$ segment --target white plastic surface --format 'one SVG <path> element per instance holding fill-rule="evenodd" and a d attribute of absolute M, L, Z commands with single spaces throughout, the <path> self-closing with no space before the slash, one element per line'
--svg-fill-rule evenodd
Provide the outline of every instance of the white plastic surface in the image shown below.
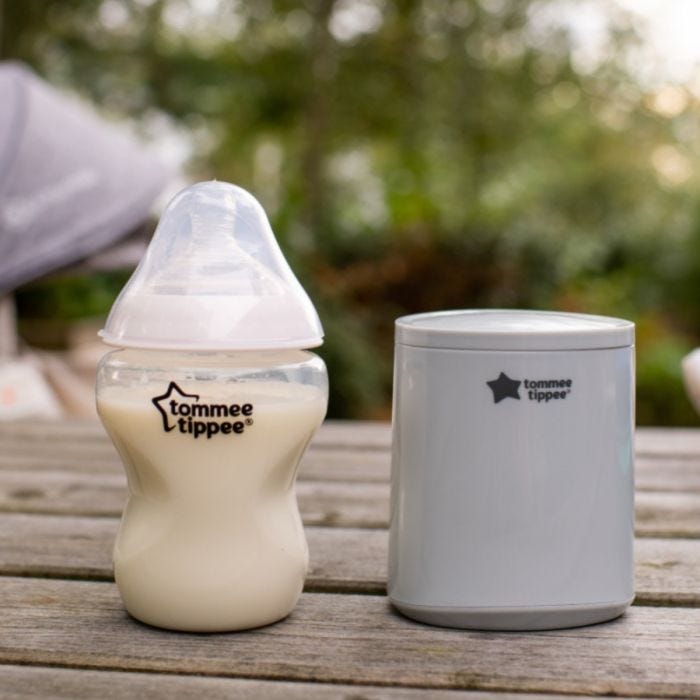
<path fill-rule="evenodd" d="M 682 359 L 682 370 L 684 382 L 687 394 L 696 410 L 700 413 L 700 348 L 697 348 Z"/>
<path fill-rule="evenodd" d="M 634 364 L 632 347 L 567 352 L 460 351 L 396 345 L 395 363 L 391 518 L 390 522 L 388 596 L 393 603 L 412 617 L 445 625 L 499 629 L 531 629 L 582 624 L 618 615 L 633 597 L 634 485 L 633 466 Z"/>
<path fill-rule="evenodd" d="M 242 350 L 315 347 L 322 343 L 323 332 L 319 318 L 309 298 L 293 274 L 278 245 L 264 211 L 256 199 L 244 189 L 227 183 L 214 181 L 195 184 L 179 193 L 171 202 L 162 217 L 147 253 L 115 302 L 101 335 L 106 343 L 121 347 L 191 350 Z"/>
<path fill-rule="evenodd" d="M 584 314 L 543 311 L 517 310 L 455 310 L 411 315 L 396 319 L 396 343 L 424 347 L 472 350 L 561 350 L 596 349 L 631 346 L 634 342 L 634 324 L 622 319 Z"/>
<path fill-rule="evenodd" d="M 567 628 L 600 623 L 617 617 L 623 614 L 632 602 L 632 598 L 620 602 L 577 605 L 521 607 L 479 607 L 469 608 L 411 605 L 392 599 L 392 604 L 405 615 L 419 621 L 438 626 L 471 629 L 511 631 L 528 631 Z"/>

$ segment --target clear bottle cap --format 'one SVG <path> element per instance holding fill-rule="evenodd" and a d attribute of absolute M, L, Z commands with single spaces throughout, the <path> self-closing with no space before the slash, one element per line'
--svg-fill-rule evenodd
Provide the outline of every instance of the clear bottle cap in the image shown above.
<path fill-rule="evenodd" d="M 223 182 L 212 181 L 195 184 L 180 192 L 167 207 L 144 257 L 114 303 L 101 336 L 106 343 L 121 347 L 185 350 L 233 350 L 309 348 L 322 344 L 323 329 L 313 305 L 283 256 L 262 206 L 251 194 L 239 187 Z"/>

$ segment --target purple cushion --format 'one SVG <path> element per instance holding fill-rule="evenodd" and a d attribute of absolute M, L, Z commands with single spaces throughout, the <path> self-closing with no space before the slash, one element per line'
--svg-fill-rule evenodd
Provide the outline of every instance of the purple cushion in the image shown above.
<path fill-rule="evenodd" d="M 114 243 L 146 219 L 151 206 L 168 181 L 170 173 L 135 140 L 101 118 L 87 106 L 53 88 L 21 64 L 3 61 L 0 65 L 0 295 L 26 282 L 92 254 Z"/>

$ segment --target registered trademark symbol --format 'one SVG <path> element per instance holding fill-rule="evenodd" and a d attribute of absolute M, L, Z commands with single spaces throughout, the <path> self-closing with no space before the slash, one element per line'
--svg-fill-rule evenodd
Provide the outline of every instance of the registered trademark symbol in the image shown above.
<path fill-rule="evenodd" d="M 245 423 L 245 424 L 249 426 L 253 424 L 253 419 L 251 418 L 246 418 Z"/>

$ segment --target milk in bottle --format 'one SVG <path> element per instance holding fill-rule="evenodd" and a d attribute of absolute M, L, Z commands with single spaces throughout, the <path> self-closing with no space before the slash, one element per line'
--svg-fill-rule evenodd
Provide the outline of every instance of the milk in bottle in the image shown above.
<path fill-rule="evenodd" d="M 156 626 L 191 631 L 235 630 L 269 624 L 289 614 L 301 593 L 308 563 L 308 551 L 294 493 L 295 472 L 304 450 L 326 413 L 327 379 L 322 360 L 304 349 L 321 344 L 322 330 L 312 305 L 284 260 L 259 204 L 246 191 L 224 183 L 201 183 L 179 194 L 166 211 L 145 257 L 113 307 L 102 337 L 120 349 L 105 356 L 98 370 L 97 399 L 98 412 L 123 461 L 130 491 L 114 550 L 115 579 L 126 608 L 135 618 Z"/>

